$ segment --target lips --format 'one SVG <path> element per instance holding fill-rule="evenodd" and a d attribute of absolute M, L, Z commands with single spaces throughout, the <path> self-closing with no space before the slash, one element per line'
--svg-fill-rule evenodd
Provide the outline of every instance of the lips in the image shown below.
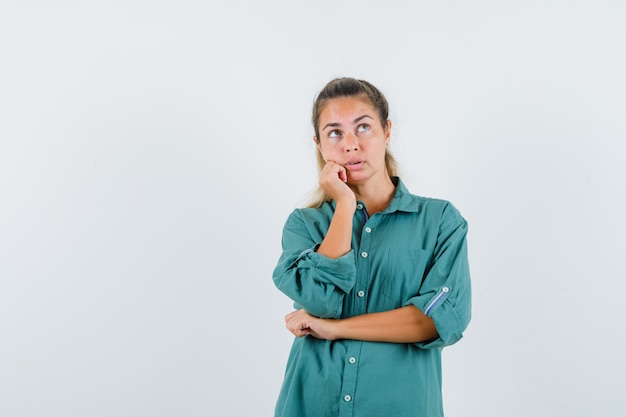
<path fill-rule="evenodd" d="M 349 161 L 344 165 L 347 169 L 352 170 L 360 169 L 364 164 L 364 161 L 359 159 L 354 159 Z"/>

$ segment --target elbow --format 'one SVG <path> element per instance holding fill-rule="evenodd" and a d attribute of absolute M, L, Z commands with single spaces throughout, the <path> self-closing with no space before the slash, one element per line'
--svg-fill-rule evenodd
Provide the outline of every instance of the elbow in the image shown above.
<path fill-rule="evenodd" d="M 415 306 L 412 305 L 407 307 L 411 313 L 412 317 L 411 334 L 409 342 L 414 343 L 425 342 L 437 339 L 439 338 L 439 333 L 436 327 L 434 320 L 423 313 Z"/>
<path fill-rule="evenodd" d="M 438 339 L 440 336 L 438 331 L 434 322 L 431 318 L 427 317 L 424 319 L 419 327 L 421 331 L 420 339 L 418 342 L 434 340 Z"/>

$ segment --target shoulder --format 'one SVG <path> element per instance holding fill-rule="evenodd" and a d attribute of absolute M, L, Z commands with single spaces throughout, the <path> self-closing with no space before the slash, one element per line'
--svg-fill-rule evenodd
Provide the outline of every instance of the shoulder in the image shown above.
<path fill-rule="evenodd" d="M 416 213 L 420 216 L 426 217 L 430 221 L 442 224 L 465 224 L 466 222 L 460 212 L 451 201 L 445 199 L 421 196 L 407 192 L 403 197 L 404 202 L 406 203 L 407 207 L 412 207 Z"/>
<path fill-rule="evenodd" d="M 425 210 L 430 210 L 439 211 L 449 216 L 461 216 L 459 210 L 448 200 L 436 198 L 425 197 L 415 196 L 421 202 L 421 207 Z"/>
<path fill-rule="evenodd" d="M 396 198 L 398 201 L 400 207 L 411 210 L 412 209 L 419 212 L 426 211 L 430 212 L 447 211 L 458 213 L 458 211 L 454 205 L 448 200 L 439 198 L 427 197 L 411 193 L 401 182 L 397 188 Z"/>
<path fill-rule="evenodd" d="M 398 177 L 392 177 L 392 180 L 396 186 L 396 193 L 392 202 L 393 208 L 402 211 L 410 211 L 432 213 L 447 211 L 458 212 L 450 201 L 438 198 L 427 197 L 415 194 L 409 191 L 409 190 L 403 181 Z"/>

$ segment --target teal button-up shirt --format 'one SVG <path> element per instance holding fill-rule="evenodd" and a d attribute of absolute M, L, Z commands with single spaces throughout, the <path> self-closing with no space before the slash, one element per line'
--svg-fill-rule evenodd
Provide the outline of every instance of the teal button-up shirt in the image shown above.
<path fill-rule="evenodd" d="M 283 417 L 382 417 L 443 417 L 442 396 L 441 351 L 444 346 L 457 342 L 470 321 L 470 279 L 466 243 L 467 223 L 450 202 L 411 195 L 399 178 L 393 178 L 396 188 L 395 196 L 386 209 L 369 217 L 363 204 L 358 202 L 353 222 L 352 250 L 338 259 L 328 258 L 314 251 L 324 238 L 334 212 L 335 202 L 326 202 L 319 208 L 296 209 L 287 219 L 283 232 L 283 251 L 272 276 L 277 288 L 293 300 L 296 307 L 322 318 L 344 318 L 413 305 L 433 319 L 439 334 L 438 339 L 411 344 L 366 342 L 355 340 L 320 340 L 310 336 L 295 338 L 288 361 L 284 381 L 276 406 L 275 415 Z"/>

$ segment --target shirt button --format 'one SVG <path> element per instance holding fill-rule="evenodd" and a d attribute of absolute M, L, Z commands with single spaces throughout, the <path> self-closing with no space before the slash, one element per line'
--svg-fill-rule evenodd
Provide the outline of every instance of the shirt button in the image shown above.
<path fill-rule="evenodd" d="M 350 395 L 345 395 L 344 397 L 344 401 L 349 402 L 353 399 L 352 398 Z"/>
<path fill-rule="evenodd" d="M 354 364 L 356 362 L 356 358 L 352 357 L 349 358 L 349 363 L 352 364 Z"/>
<path fill-rule="evenodd" d="M 356 207 L 357 207 L 358 211 L 359 210 L 363 209 L 363 205 L 359 203 L 358 203 Z"/>
<path fill-rule="evenodd" d="M 361 256 L 364 258 L 367 258 L 368 254 L 367 252 L 361 252 Z"/>
<path fill-rule="evenodd" d="M 365 293 L 363 290 L 361 290 L 357 292 L 357 296 L 360 297 L 364 297 Z"/>
<path fill-rule="evenodd" d="M 370 227 L 366 227 L 365 229 L 366 233 L 371 233 L 371 229 L 372 230 Z"/>

